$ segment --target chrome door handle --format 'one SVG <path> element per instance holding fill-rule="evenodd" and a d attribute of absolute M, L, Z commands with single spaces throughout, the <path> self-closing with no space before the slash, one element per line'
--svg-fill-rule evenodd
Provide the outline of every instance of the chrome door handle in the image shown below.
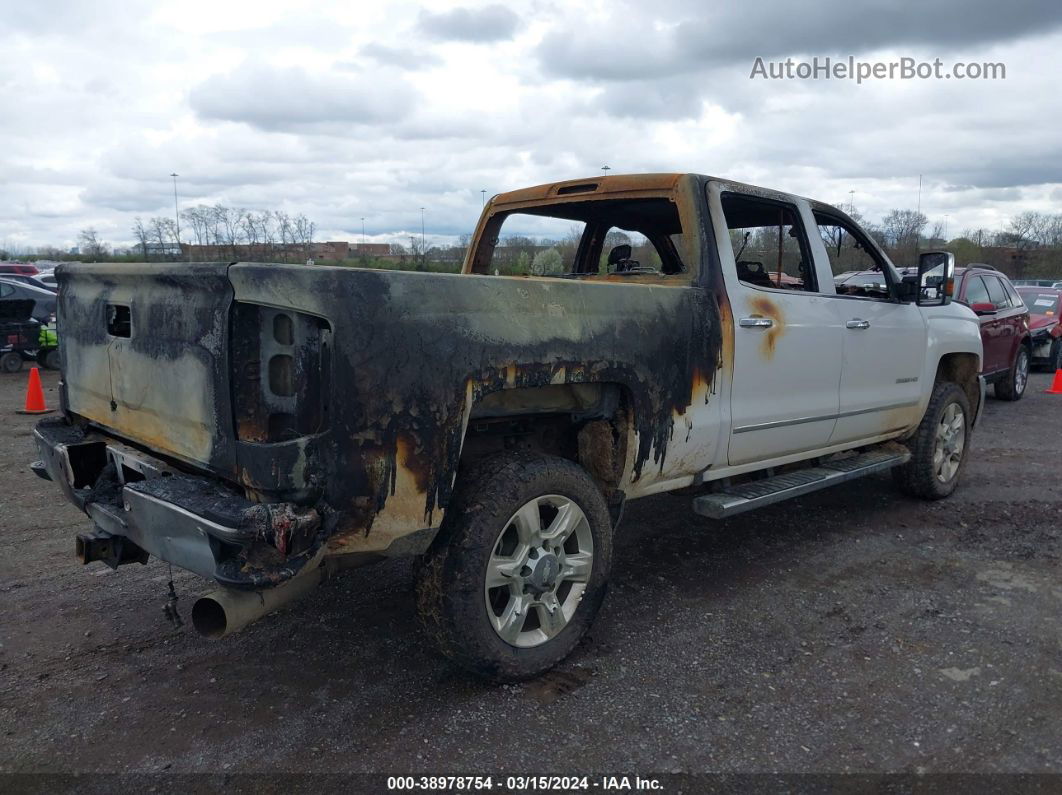
<path fill-rule="evenodd" d="M 769 328 L 773 326 L 773 320 L 765 317 L 754 317 L 739 318 L 739 326 L 746 328 Z"/>
<path fill-rule="evenodd" d="M 870 321 L 859 319 L 853 319 L 846 322 L 846 328 L 851 329 L 868 329 L 870 326 Z"/>

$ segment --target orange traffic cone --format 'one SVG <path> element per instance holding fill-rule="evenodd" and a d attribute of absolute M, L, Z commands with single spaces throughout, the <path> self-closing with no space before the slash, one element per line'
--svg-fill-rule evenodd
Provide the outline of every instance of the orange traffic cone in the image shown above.
<path fill-rule="evenodd" d="M 16 412 L 22 414 L 42 414 L 50 412 L 54 410 L 47 408 L 38 368 L 34 367 L 30 370 L 25 401 L 25 408 Z"/>
<path fill-rule="evenodd" d="M 1052 385 L 1048 390 L 1044 391 L 1049 394 L 1062 394 L 1062 369 L 1060 369 L 1055 372 Z"/>

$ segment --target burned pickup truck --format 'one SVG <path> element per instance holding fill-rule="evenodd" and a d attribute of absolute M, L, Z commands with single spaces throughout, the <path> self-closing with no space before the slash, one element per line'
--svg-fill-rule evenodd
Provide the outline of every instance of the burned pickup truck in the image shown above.
<path fill-rule="evenodd" d="M 914 276 L 902 278 L 871 237 L 841 211 L 824 203 L 709 177 L 671 174 L 600 177 L 528 188 L 496 196 L 485 207 L 460 275 L 255 263 L 63 265 L 58 275 L 62 349 L 61 418 L 42 421 L 34 432 L 42 460 L 35 467 L 91 518 L 96 528 L 77 537 L 78 557 L 115 566 L 156 557 L 197 573 L 218 587 L 192 607 L 194 626 L 219 638 L 312 589 L 335 570 L 397 556 L 416 556 L 416 601 L 426 632 L 445 655 L 479 674 L 501 680 L 535 676 L 569 654 L 594 618 L 607 588 L 613 535 L 627 500 L 683 489 L 697 514 L 721 518 L 889 468 L 902 489 L 930 500 L 947 496 L 959 480 L 983 397 L 980 338 L 975 314 L 950 300 L 951 278 L 930 292 Z M 877 268 L 884 286 L 838 293 L 834 274 Z M 511 236 L 555 239 L 549 250 L 513 257 Z M 931 252 L 919 269 L 953 271 L 953 257 Z"/>

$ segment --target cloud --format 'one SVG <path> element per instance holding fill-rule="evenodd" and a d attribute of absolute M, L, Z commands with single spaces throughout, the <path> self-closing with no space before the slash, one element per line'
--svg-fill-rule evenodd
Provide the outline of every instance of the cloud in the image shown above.
<path fill-rule="evenodd" d="M 625 80 L 681 75 L 731 62 L 751 65 L 756 57 L 775 59 L 802 54 L 843 57 L 890 48 L 939 48 L 943 57 L 946 50 L 1004 42 L 1031 35 L 1048 33 L 1062 28 L 1062 5 L 1044 0 L 1015 0 L 1007 3 L 973 5 L 963 0 L 945 0 L 919 5 L 916 13 L 896 3 L 855 3 L 848 0 L 827 0 L 798 8 L 783 0 L 769 0 L 765 2 L 720 4 L 708 8 L 702 3 L 663 3 L 654 7 L 657 12 L 641 15 L 628 4 L 629 13 L 617 13 L 602 24 L 560 25 L 542 39 L 538 52 L 539 63 L 548 74 L 578 79 Z"/>
<path fill-rule="evenodd" d="M 189 100 L 192 109 L 204 120 L 242 122 L 262 130 L 273 131 L 305 130 L 339 124 L 356 124 L 373 125 L 395 122 L 404 117 L 413 106 L 416 94 L 408 83 L 391 74 L 353 75 L 334 73 L 319 75 L 310 73 L 299 67 L 276 67 L 264 64 L 243 65 L 231 73 L 210 78 L 191 91 Z"/>
<path fill-rule="evenodd" d="M 326 0 L 308 0 L 297 10 L 254 1 L 159 0 L 141 12 L 123 10 L 118 0 L 93 4 L 15 3 L 0 22 L 8 36 L 0 53 L 0 107 L 17 108 L 0 127 L 0 248 L 9 241 L 73 245 L 80 227 L 95 226 L 114 244 L 129 239 L 132 218 L 173 213 L 172 172 L 178 172 L 179 205 L 213 204 L 304 213 L 316 223 L 323 239 L 355 239 L 362 215 L 373 240 L 420 230 L 419 208 L 425 206 L 427 234 L 454 235 L 470 231 L 481 209 L 481 193 L 594 174 L 606 163 L 615 173 L 665 170 L 696 171 L 849 203 L 875 221 L 894 207 L 914 207 L 923 174 L 922 208 L 935 222 L 947 213 L 954 228 L 993 227 L 1027 208 L 1057 213 L 1062 188 L 1062 141 L 1056 130 L 1062 102 L 1056 84 L 1062 42 L 1057 5 L 1024 1 L 991 5 L 942 0 L 898 11 L 883 0 L 852 4 L 831 0 L 799 8 L 774 0 L 714 7 L 695 0 L 534 2 L 510 8 L 458 0 L 460 8 L 383 3 L 351 6 Z M 1005 62 L 1007 80 L 868 82 L 749 80 L 752 60 L 850 55 L 872 59 L 900 56 Z"/>
<path fill-rule="evenodd" d="M 433 39 L 482 43 L 506 40 L 513 37 L 520 19 L 512 10 L 500 5 L 489 5 L 476 9 L 461 7 L 438 13 L 420 11 L 418 29 Z"/>
<path fill-rule="evenodd" d="M 362 47 L 360 53 L 382 65 L 407 70 L 418 70 L 426 68 L 441 66 L 445 61 L 439 56 L 420 47 L 414 51 L 404 48 L 388 46 L 377 42 L 372 42 Z"/>

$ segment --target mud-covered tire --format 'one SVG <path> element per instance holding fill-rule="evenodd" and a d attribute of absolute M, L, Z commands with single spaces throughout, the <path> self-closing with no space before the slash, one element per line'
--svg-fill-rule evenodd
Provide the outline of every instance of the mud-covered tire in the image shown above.
<path fill-rule="evenodd" d="M 1011 368 L 1000 381 L 995 384 L 995 396 L 1000 400 L 1015 401 L 1021 399 L 1027 386 L 1030 366 L 1030 356 L 1028 347 L 1023 344 L 1018 347 L 1014 362 Z"/>
<path fill-rule="evenodd" d="M 414 570 L 416 605 L 423 630 L 444 655 L 473 673 L 493 681 L 520 681 L 546 672 L 570 654 L 593 621 L 605 596 L 611 566 L 612 532 L 606 500 L 586 470 L 566 459 L 540 454 L 515 452 L 489 457 L 463 472 L 439 533 L 428 552 L 418 560 Z M 539 645 L 521 648 L 503 640 L 488 614 L 485 588 L 488 564 L 501 545 L 501 535 L 515 520 L 516 512 L 533 500 L 546 495 L 559 495 L 576 504 L 585 515 L 592 539 L 592 565 L 581 595 L 563 629 Z"/>
<path fill-rule="evenodd" d="M 11 374 L 19 372 L 23 366 L 23 360 L 18 352 L 10 351 L 0 356 L 0 368 L 3 372 Z"/>
<path fill-rule="evenodd" d="M 953 382 L 940 381 L 936 383 L 925 413 L 914 435 L 905 442 L 911 452 L 910 462 L 892 469 L 894 483 L 906 494 L 929 500 L 941 499 L 950 495 L 957 485 L 964 470 L 970 447 L 970 432 L 973 415 L 966 392 Z M 945 415 L 951 405 L 957 405 L 962 413 L 963 448 L 958 466 L 953 475 L 944 481 L 938 474 L 938 466 L 935 457 L 938 441 L 938 431 Z"/>

